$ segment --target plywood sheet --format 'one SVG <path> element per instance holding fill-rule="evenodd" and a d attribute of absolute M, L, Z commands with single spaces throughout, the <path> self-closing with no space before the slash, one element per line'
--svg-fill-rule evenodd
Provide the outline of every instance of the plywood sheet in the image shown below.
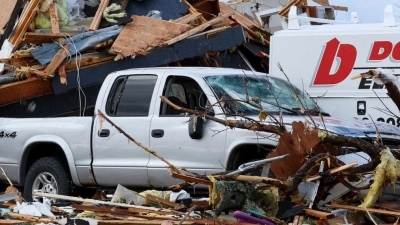
<path fill-rule="evenodd" d="M 152 18 L 143 16 L 137 16 L 132 16 L 133 21 L 125 26 L 115 41 L 111 48 L 111 52 L 118 54 L 116 60 L 124 57 L 128 57 L 142 54 L 146 54 L 147 52 L 160 44 L 173 38 L 192 28 L 190 25 L 176 23 Z"/>
<path fill-rule="evenodd" d="M 8 22 L 10 18 L 17 1 L 18 0 L 3 0 L 2 2 L 1 0 L 0 15 L 0 29 L 3 29 Z"/>

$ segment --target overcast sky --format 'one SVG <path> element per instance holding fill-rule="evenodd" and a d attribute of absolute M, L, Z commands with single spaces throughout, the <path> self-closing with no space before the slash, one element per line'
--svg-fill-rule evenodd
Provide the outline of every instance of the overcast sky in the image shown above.
<path fill-rule="evenodd" d="M 400 22 L 400 18 L 399 13 L 400 8 L 396 5 L 400 5 L 400 0 L 329 0 L 330 5 L 347 6 L 350 10 L 347 12 L 337 11 L 336 20 L 350 20 L 350 13 L 354 11 L 358 12 L 358 17 L 361 23 L 373 23 L 377 22 L 378 23 L 383 22 L 383 13 L 384 9 L 387 4 L 391 4 L 393 5 L 395 17 L 397 22 Z"/>

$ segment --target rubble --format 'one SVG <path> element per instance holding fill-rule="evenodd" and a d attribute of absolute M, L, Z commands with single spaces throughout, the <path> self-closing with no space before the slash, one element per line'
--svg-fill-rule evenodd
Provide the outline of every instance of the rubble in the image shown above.
<path fill-rule="evenodd" d="M 343 223 L 348 223 L 346 211 L 359 211 L 388 216 L 380 218 L 389 222 L 400 217 L 400 213 L 389 204 L 379 200 L 387 184 L 395 185 L 399 173 L 398 168 L 399 153 L 382 145 L 378 140 L 373 144 L 364 140 L 332 134 L 315 125 L 320 121 L 292 122 L 290 132 L 278 118 L 274 118 L 275 124 L 262 123 L 271 115 L 260 109 L 259 121 L 243 120 L 221 120 L 201 111 L 186 109 L 175 105 L 162 96 L 162 100 L 178 110 L 195 115 L 196 119 L 208 119 L 234 129 L 246 129 L 258 132 L 270 132 L 280 136 L 278 147 L 268 155 L 263 165 L 255 162 L 244 169 L 229 173 L 200 175 L 176 167 L 156 152 L 141 144 L 115 124 L 99 110 L 98 115 L 111 124 L 131 141 L 161 160 L 169 167 L 171 176 L 184 182 L 170 187 L 168 191 L 149 190 L 142 192 L 133 191 L 119 185 L 110 199 L 101 189 L 91 199 L 38 192 L 33 194 L 43 198 L 45 202 L 25 202 L 15 187 L 11 184 L 0 198 L 3 206 L 0 223 L 71 224 L 189 224 L 295 224 L 329 223 L 331 219 L 343 218 Z M 2 50 L 3 73 L 0 77 L 0 106 L 44 95 L 65 93 L 82 85 L 86 87 L 101 83 L 105 75 L 99 75 L 81 82 L 77 75 L 91 74 L 91 68 L 108 71 L 119 65 L 121 69 L 142 65 L 181 65 L 181 61 L 194 57 L 200 57 L 203 65 L 220 67 L 219 51 L 235 50 L 237 46 L 244 43 L 244 37 L 263 47 L 268 47 L 270 34 L 264 28 L 264 24 L 256 18 L 252 20 L 225 4 L 217 1 L 182 1 L 176 4 L 190 12 L 177 18 L 155 9 L 135 15 L 128 15 L 126 11 L 127 4 L 135 4 L 122 1 L 102 0 L 88 25 L 83 29 L 70 29 L 65 2 L 34 0 L 28 1 L 14 29 L 10 28 L 15 23 L 23 0 L 10 1 L 0 10 L 7 14 L 0 22 Z M 371 76 L 375 79 L 383 79 L 382 84 L 386 85 L 390 96 L 396 102 L 399 98 L 395 75 L 382 76 L 382 70 L 374 70 L 357 77 Z M 366 164 L 342 162 L 338 149 L 342 146 L 362 151 L 371 158 Z M 209 189 L 209 198 L 204 201 L 196 201 L 184 189 L 196 184 L 206 185 Z M 284 17 L 293 5 L 308 11 L 313 10 L 304 0 L 292 0 L 276 13 Z M 219 35 L 228 36 L 232 33 L 242 33 L 242 27 L 245 35 L 225 45 Z M 267 65 L 269 54 L 260 51 L 258 56 L 263 63 Z M 197 49 L 190 45 L 194 42 L 205 44 Z M 255 171 L 264 171 L 261 175 L 249 174 Z M 344 7 L 333 6 L 337 10 L 348 10 Z M 224 213 L 232 215 L 229 219 L 224 219 Z M 317 1 L 322 5 L 330 5 L 325 1 Z M 370 189 L 366 196 L 360 192 Z"/>

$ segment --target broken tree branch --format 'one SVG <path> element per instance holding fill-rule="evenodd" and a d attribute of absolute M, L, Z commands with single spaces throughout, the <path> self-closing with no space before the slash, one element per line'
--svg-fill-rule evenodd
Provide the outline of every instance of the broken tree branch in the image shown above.
<path fill-rule="evenodd" d="M 160 96 L 161 99 L 169 105 L 175 109 L 184 112 L 188 113 L 193 114 L 200 117 L 204 117 L 215 122 L 217 122 L 223 125 L 227 126 L 231 128 L 237 128 L 258 131 L 270 132 L 271 133 L 280 134 L 285 130 L 284 127 L 275 125 L 256 123 L 251 123 L 247 121 L 231 120 L 225 120 L 214 117 L 204 113 L 204 112 L 189 109 L 178 106 L 169 101 L 166 97 L 162 96 Z"/>

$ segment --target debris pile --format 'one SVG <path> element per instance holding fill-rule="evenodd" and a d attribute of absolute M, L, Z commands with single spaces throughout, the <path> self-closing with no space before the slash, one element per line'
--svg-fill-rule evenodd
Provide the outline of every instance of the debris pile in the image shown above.
<path fill-rule="evenodd" d="M 204 112 L 178 107 L 162 96 L 163 101 L 178 110 L 195 115 L 197 119 L 207 119 L 235 129 L 247 129 L 259 132 L 269 132 L 280 136 L 279 145 L 264 159 L 244 164 L 237 170 L 219 174 L 196 174 L 183 168 L 177 168 L 157 153 L 142 145 L 123 131 L 100 111 L 97 113 L 131 141 L 167 164 L 173 178 L 181 179 L 182 183 L 171 186 L 167 191 L 152 190 L 137 192 L 119 185 L 114 192 L 99 190 L 90 198 L 84 198 L 37 192 L 32 193 L 39 202 L 26 202 L 12 183 L 0 199 L 3 205 L 0 223 L 91 224 L 221 224 L 301 224 L 328 223 L 360 224 L 367 220 L 382 223 L 393 223 L 400 217 L 398 201 L 386 198 L 387 185 L 397 186 L 400 153 L 376 140 L 340 136 L 323 130 L 324 119 L 321 115 L 319 122 L 313 116 L 303 122 L 293 122 L 289 130 L 281 123 L 279 118 L 273 118 L 276 124 L 263 123 L 267 117 L 274 117 L 260 109 L 259 121 L 249 120 L 221 120 Z M 187 51 L 187 58 L 200 56 L 204 66 L 221 66 L 218 57 L 219 45 L 223 45 L 222 41 L 215 41 L 215 52 L 205 47 L 196 53 L 182 41 L 193 40 L 205 35 L 209 39 L 228 30 L 242 27 L 246 38 L 264 47 L 268 46 L 270 33 L 264 30 L 265 24 L 252 20 L 225 4 L 214 1 L 182 1 L 189 13 L 170 20 L 164 20 L 166 12 L 153 10 L 131 15 L 127 13 L 127 6 L 139 6 L 137 2 L 103 0 L 97 5 L 93 5 L 92 17 L 84 17 L 80 11 L 82 1 L 74 1 L 72 7 L 67 0 L 52 1 L 44 0 L 16 0 L 7 2 L 9 22 L 0 24 L 3 29 L 1 42 L 3 46 L 0 55 L 3 65 L 3 73 L 0 77 L 0 90 L 17 87 L 24 92 L 10 92 L 0 99 L 0 104 L 6 104 L 53 92 L 54 78 L 59 76 L 59 84 L 69 86 L 69 73 L 118 61 L 129 60 L 132 64 L 142 56 L 152 55 L 161 58 L 162 53 L 168 55 L 168 59 L 157 64 L 179 66 L 181 58 L 173 58 L 171 52 L 178 54 L 171 46 L 180 44 L 179 51 Z M 197 200 L 187 192 L 195 184 L 208 186 L 209 197 Z M 293 0 L 277 11 L 278 15 L 285 16 L 293 5 L 311 11 L 305 1 Z M 224 50 L 235 50 L 236 44 L 243 44 L 241 38 L 231 46 L 224 46 Z M 380 72 L 372 71 L 362 76 L 376 76 Z M 261 59 L 268 62 L 268 54 L 262 53 Z M 169 48 L 170 52 L 162 51 Z M 255 103 L 260 100 L 252 99 Z"/>

